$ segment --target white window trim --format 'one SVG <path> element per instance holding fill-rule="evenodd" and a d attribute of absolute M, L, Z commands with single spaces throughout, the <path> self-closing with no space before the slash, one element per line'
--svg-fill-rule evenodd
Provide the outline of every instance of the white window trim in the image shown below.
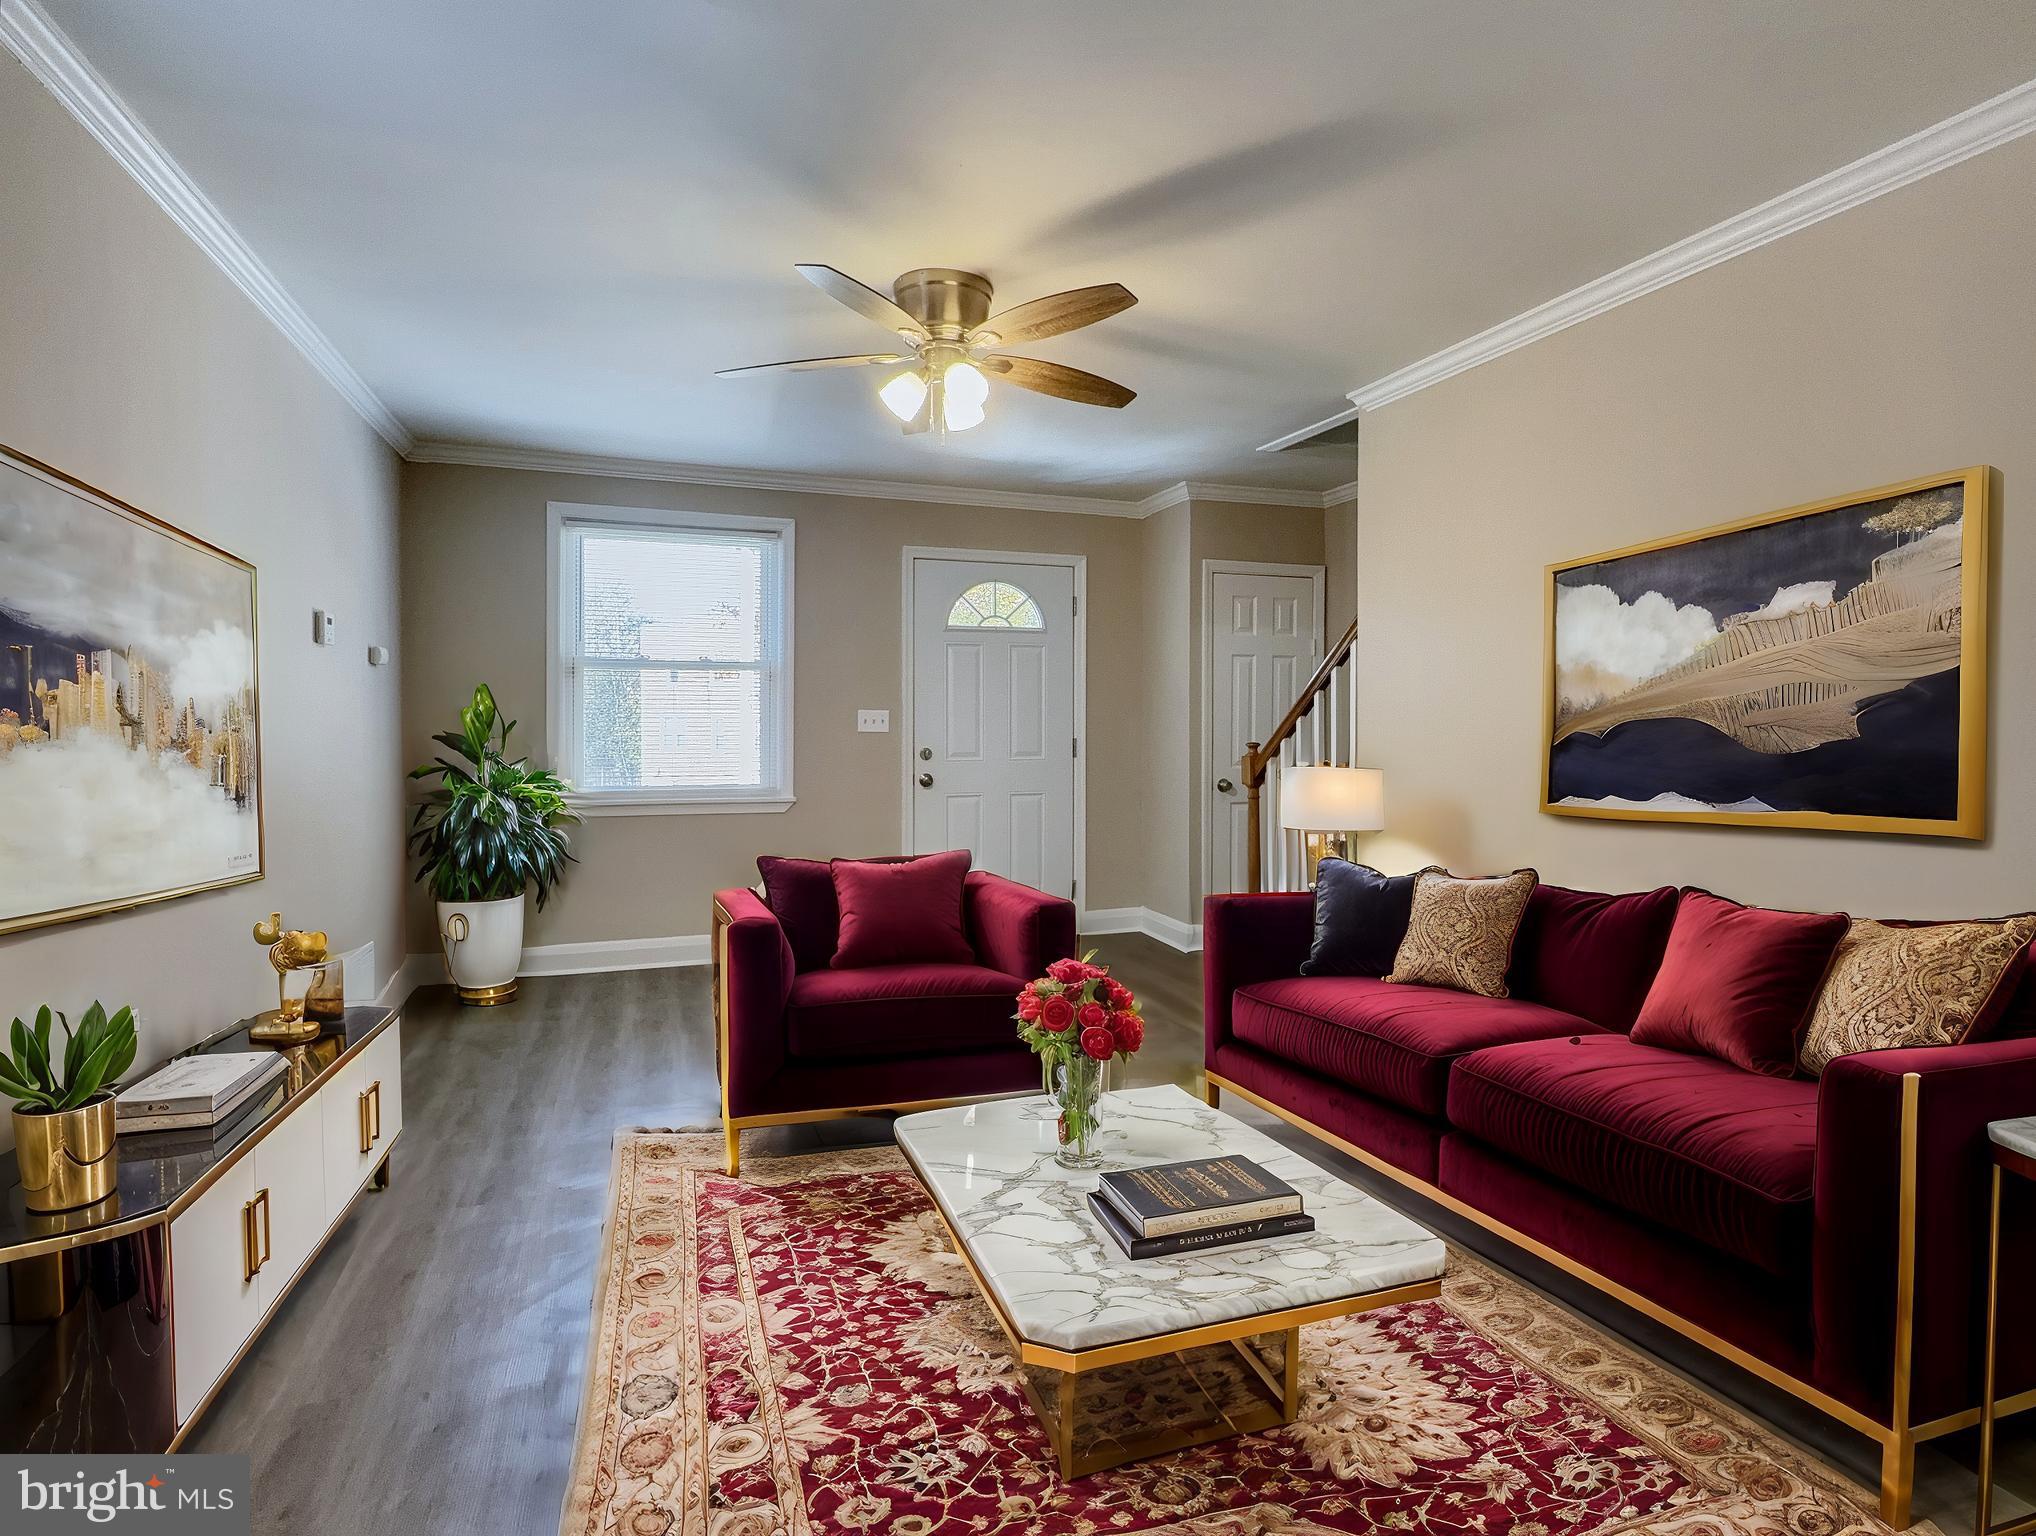
<path fill-rule="evenodd" d="M 780 636 L 765 635 L 766 648 L 778 638 L 780 679 L 774 732 L 780 745 L 781 782 L 768 793 L 745 793 L 716 789 L 686 793 L 665 788 L 571 792 L 567 801 L 583 816 L 782 813 L 796 803 L 793 786 L 794 736 L 795 521 L 786 519 L 593 504 L 550 502 L 547 511 L 547 742 L 551 763 L 568 778 L 577 760 L 571 744 L 574 707 L 565 644 L 570 631 L 562 556 L 563 537 L 569 526 L 773 533 L 779 539 L 782 586 Z"/>

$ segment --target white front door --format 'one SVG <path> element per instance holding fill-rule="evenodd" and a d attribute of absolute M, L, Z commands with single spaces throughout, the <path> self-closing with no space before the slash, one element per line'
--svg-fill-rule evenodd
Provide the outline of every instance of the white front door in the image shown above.
<path fill-rule="evenodd" d="M 910 568 L 912 740 L 912 852 L 969 848 L 975 866 L 1057 895 L 1074 894 L 1075 676 L 1076 626 L 1073 566 L 915 556 Z"/>
<path fill-rule="evenodd" d="M 1247 879 L 1248 835 L 1247 799 L 1241 782 L 1240 760 L 1248 742 L 1264 742 L 1292 704 L 1319 661 L 1318 578 L 1311 575 L 1269 574 L 1217 570 L 1210 577 L 1210 722 L 1206 737 L 1211 751 L 1203 779 L 1208 828 L 1204 891 L 1218 893 L 1244 890 Z M 1261 802 L 1269 819 L 1273 804 Z"/>

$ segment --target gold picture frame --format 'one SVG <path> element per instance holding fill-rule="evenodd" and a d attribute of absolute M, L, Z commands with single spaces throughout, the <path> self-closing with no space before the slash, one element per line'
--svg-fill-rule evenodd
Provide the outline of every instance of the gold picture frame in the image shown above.
<path fill-rule="evenodd" d="M 1546 566 L 1540 807 L 1544 814 L 1613 820 L 1867 832 L 1973 839 L 1986 836 L 1991 468 L 1982 465 L 1925 476 Z M 1786 784 L 1795 754 L 1862 741 L 1861 716 L 1917 685 L 1939 718 L 1955 696 L 1956 722 L 1934 717 L 1918 749 L 1936 752 L 1932 774 L 1913 776 L 1914 813 L 1896 804 L 1847 808 L 1830 770 L 1814 776 L 1835 807 L 1769 806 L 1756 793 L 1716 802 L 1669 781 L 1758 780 L 1759 762 L 1738 760 L 1732 746 L 1775 760 L 1776 800 L 1810 799 L 1809 778 Z M 1753 589 L 1751 548 L 1713 544 L 1793 522 L 1804 527 L 1760 544 L 1779 554 L 1792 539 L 1845 548 L 1834 569 L 1866 567 L 1867 577 L 1844 587 L 1770 567 L 1773 598 L 1717 615 L 1697 598 L 1737 586 L 1741 603 Z M 1672 726 L 1680 744 L 1719 758 L 1716 763 L 1651 765 L 1628 733 L 1616 755 L 1600 751 L 1620 728 L 1644 722 Z M 1902 776 L 1875 769 L 1859 799 L 1899 801 Z M 1685 566 L 1684 591 L 1664 591 L 1643 581 Z M 1641 654 L 1662 664 L 1642 675 L 1625 665 Z M 1673 754 L 1659 728 L 1652 738 L 1664 759 Z M 1955 782 L 1942 757 L 1955 744 Z M 1876 767 L 1863 746 L 1849 760 Z M 1830 514 L 1860 511 L 1856 527 Z M 1663 788 L 1643 799 L 1654 770 Z M 1932 680 L 1955 670 L 1956 688 Z M 1680 563 L 1668 555 L 1707 546 Z M 1690 735 L 1689 722 L 1716 730 Z M 1959 534 L 1948 537 L 1955 506 Z"/>
<path fill-rule="evenodd" d="M 76 785 L 76 805 L 39 804 L 6 777 L 28 764 L 27 753 L 63 747 L 66 728 L 99 745 L 97 772 L 121 763 L 120 746 L 134 763 L 176 756 L 174 792 L 189 797 L 193 782 L 230 809 L 230 829 L 182 857 L 156 839 L 158 879 L 107 868 L 100 883 L 122 887 L 36 905 L 33 876 L 48 874 L 45 865 L 0 834 L 0 890 L 21 905 L 0 904 L 0 936 L 108 914 L 263 879 L 266 861 L 259 671 L 259 589 L 255 565 L 26 454 L 0 445 L 0 607 L 0 751 L 0 799 L 14 816 L 112 815 L 105 777 Z M 174 685 L 199 677 L 244 677 L 201 705 L 193 693 L 179 715 Z M 40 637 L 55 637 L 54 654 L 75 654 L 72 677 L 51 685 L 48 666 L 35 664 Z M 35 784 L 68 792 L 64 772 L 44 768 Z M 119 601 L 94 602 L 90 584 L 95 575 Z M 164 826 L 186 826 L 187 817 L 162 816 Z M 217 871 L 200 868 L 216 853 Z M 204 806 L 201 821 L 221 808 Z"/>

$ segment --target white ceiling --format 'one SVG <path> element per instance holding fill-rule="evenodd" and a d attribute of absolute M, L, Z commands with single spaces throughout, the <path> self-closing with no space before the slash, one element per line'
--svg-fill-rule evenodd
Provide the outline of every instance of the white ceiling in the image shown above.
<path fill-rule="evenodd" d="M 1351 389 L 2035 76 L 2036 6 L 2020 0 L 1713 0 L 1708 3 L 1320 0 L 862 0 L 320 0 L 181 0 L 173 5 L 44 0 L 44 7 L 231 221 L 360 374 L 418 437 L 772 470 L 1135 496 L 1183 479 L 1321 490 L 1354 478 L 1350 445 L 1260 455 L 1254 446 L 1338 410 Z M 1142 302 L 1123 316 L 1025 350 L 1124 381 L 1140 398 L 1116 413 L 995 387 L 987 425 L 944 442 L 902 438 L 875 398 L 876 370 L 717 381 L 721 366 L 883 347 L 884 334 L 800 281 L 795 261 L 827 262 L 877 287 L 921 264 L 976 268 L 996 282 L 1000 306 L 1075 285 L 1121 280 Z"/>

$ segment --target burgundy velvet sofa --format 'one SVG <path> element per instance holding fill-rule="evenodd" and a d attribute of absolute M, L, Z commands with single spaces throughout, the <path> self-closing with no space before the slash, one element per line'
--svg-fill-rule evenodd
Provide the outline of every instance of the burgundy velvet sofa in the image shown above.
<path fill-rule="evenodd" d="M 1013 1017 L 1017 991 L 1052 961 L 1074 955 L 1077 936 L 1073 903 L 986 872 L 971 871 L 964 886 L 964 921 L 975 963 L 878 965 L 838 971 L 819 959 L 834 947 L 822 942 L 802 969 L 783 925 L 754 890 L 722 889 L 714 896 L 713 987 L 728 1173 L 737 1172 L 742 1128 L 825 1119 L 889 1109 L 905 1110 L 1038 1089 L 1041 1071 L 1033 1054 L 1018 1039 Z"/>
<path fill-rule="evenodd" d="M 1543 886 L 1534 895 L 1515 942 L 1506 1000 L 1357 977 L 1301 977 L 1313 930 L 1311 892 L 1210 896 L 1205 907 L 1206 1069 L 1212 1103 L 1225 1088 L 1329 1142 L 1430 1199 L 1675 1329 L 1881 1443 L 1883 1518 L 1907 1525 L 1915 1443 L 1977 1421 L 1990 1191 L 1987 1122 L 2036 1111 L 2036 981 L 2026 974 L 2001 1026 L 1985 1043 L 1846 1055 L 1816 1079 L 1762 1077 L 1713 1058 L 1638 1045 L 1627 1036 L 1665 944 L 1676 893 L 1668 889 L 1607 917 L 1613 898 Z M 2010 1308 L 2002 1326 L 2001 1400 L 2036 1386 L 2036 1332 L 2025 1308 Z M 2013 1210 L 2002 1216 L 2004 1275 L 2036 1264 L 2036 1222 Z"/>

